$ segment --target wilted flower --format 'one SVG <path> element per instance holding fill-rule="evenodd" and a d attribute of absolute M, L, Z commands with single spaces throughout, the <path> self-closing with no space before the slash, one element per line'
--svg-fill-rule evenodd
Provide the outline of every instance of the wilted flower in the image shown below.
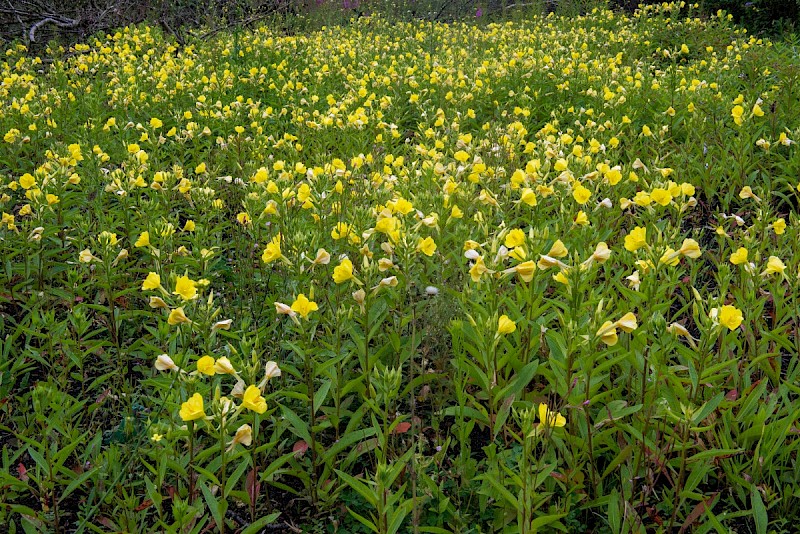
<path fill-rule="evenodd" d="M 237 430 L 235 434 L 226 451 L 229 452 L 234 449 L 237 444 L 241 444 L 246 447 L 250 446 L 252 442 L 252 427 L 248 424 L 242 424 Z"/>
<path fill-rule="evenodd" d="M 155 368 L 160 371 L 178 371 L 179 367 L 175 364 L 171 357 L 166 354 L 162 354 L 157 357 L 155 364 Z"/>
<path fill-rule="evenodd" d="M 87 248 L 80 252 L 79 257 L 79 261 L 83 263 L 89 263 L 93 261 L 101 261 L 92 254 L 91 250 Z"/>
<path fill-rule="evenodd" d="M 187 324 L 192 322 L 185 314 L 183 307 L 172 309 L 168 318 L 168 324 L 173 325 Z"/>
<path fill-rule="evenodd" d="M 228 358 L 223 356 L 217 359 L 214 364 L 214 369 L 216 373 L 220 374 L 224 374 L 235 375 L 236 372 Z"/>

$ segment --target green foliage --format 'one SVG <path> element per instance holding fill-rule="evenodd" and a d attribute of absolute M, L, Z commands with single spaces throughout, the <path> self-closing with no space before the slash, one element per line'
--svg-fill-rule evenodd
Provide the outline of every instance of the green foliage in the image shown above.
<path fill-rule="evenodd" d="M 0 65 L 0 522 L 11 532 L 256 532 L 297 528 L 310 532 L 791 532 L 798 516 L 798 287 L 800 69 L 794 43 L 753 39 L 722 15 L 704 19 L 701 7 L 667 3 L 627 14 L 580 2 L 560 4 L 554 13 L 503 19 L 507 2 L 418 2 L 414 7 L 375 0 L 341 11 L 338 4 L 303 5 L 304 12 L 283 11 L 250 31 L 237 26 L 179 41 L 169 30 L 142 25 L 98 35 L 42 61 L 17 44 L 4 49 Z M 260 13 L 252 3 L 172 3 L 173 16 L 205 5 L 202 17 L 226 6 L 225 21 Z M 470 22 L 453 22 L 464 9 Z"/>

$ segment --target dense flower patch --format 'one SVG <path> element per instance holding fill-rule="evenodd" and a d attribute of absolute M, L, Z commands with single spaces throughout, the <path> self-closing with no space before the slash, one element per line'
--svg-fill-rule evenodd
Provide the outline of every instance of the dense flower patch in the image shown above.
<path fill-rule="evenodd" d="M 149 27 L 129 28 L 59 52 L 50 65 L 9 47 L 0 66 L 0 244 L 3 266 L 0 294 L 0 438 L 3 444 L 0 520 L 18 530 L 259 531 L 267 524 L 310 531 L 440 532 L 635 531 L 698 526 L 698 531 L 791 529 L 800 489 L 796 471 L 798 398 L 798 202 L 800 175 L 800 66 L 790 50 L 731 27 L 724 15 L 703 21 L 685 4 L 664 4 L 626 16 L 606 10 L 571 19 L 549 16 L 498 24 L 393 23 L 370 17 L 310 34 L 284 36 L 269 29 L 221 34 L 180 47 Z"/>

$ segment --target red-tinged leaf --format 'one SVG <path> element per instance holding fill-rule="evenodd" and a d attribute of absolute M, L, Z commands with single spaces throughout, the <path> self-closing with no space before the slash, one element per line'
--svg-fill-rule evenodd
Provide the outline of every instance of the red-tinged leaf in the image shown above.
<path fill-rule="evenodd" d="M 248 495 L 251 503 L 256 503 L 256 498 L 260 491 L 260 483 L 258 483 L 256 474 L 255 470 L 251 469 L 248 473 L 246 477 L 245 484 L 245 488 Z"/>
<path fill-rule="evenodd" d="M 19 463 L 18 468 L 19 479 L 24 482 L 28 481 L 29 479 L 26 467 L 21 463 Z"/>
<path fill-rule="evenodd" d="M 738 399 L 738 390 L 734 389 L 730 391 L 725 395 L 725 399 L 728 401 L 734 401 Z"/>
<path fill-rule="evenodd" d="M 679 534 L 683 534 L 688 529 L 698 520 L 699 520 L 706 511 L 712 509 L 719 492 L 717 492 L 697 504 L 687 517 L 680 529 Z"/>
<path fill-rule="evenodd" d="M 153 504 L 153 500 L 148 499 L 144 501 L 138 506 L 134 510 L 137 512 L 145 510 Z"/>
<path fill-rule="evenodd" d="M 300 440 L 295 443 L 293 447 L 293 451 L 298 458 L 302 456 L 308 449 L 308 444 L 304 440 Z"/>
<path fill-rule="evenodd" d="M 97 397 L 95 403 L 99 405 L 100 404 L 111 394 L 111 390 L 110 389 L 106 389 Z"/>
<path fill-rule="evenodd" d="M 568 481 L 567 476 L 561 473 L 554 471 L 550 473 L 550 476 L 558 480 L 563 482 L 567 482 Z"/>
<path fill-rule="evenodd" d="M 110 529 L 114 531 L 118 531 L 119 530 L 115 523 L 110 519 L 106 517 L 99 517 L 98 519 L 97 517 L 97 522 L 109 529 Z"/>
<path fill-rule="evenodd" d="M 176 492 L 176 488 L 173 486 L 168 486 L 166 489 L 167 493 L 169 498 L 172 499 L 174 498 Z"/>
<path fill-rule="evenodd" d="M 397 424 L 397 426 L 393 429 L 392 433 L 395 434 L 403 434 L 407 432 L 411 427 L 411 423 L 407 422 L 402 422 Z"/>

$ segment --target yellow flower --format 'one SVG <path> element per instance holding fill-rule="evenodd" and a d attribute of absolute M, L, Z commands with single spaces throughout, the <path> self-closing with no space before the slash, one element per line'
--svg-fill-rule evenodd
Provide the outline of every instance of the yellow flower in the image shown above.
<path fill-rule="evenodd" d="M 244 212 L 241 212 L 237 214 L 237 220 L 241 225 L 245 226 L 250 224 L 251 222 L 251 218 L 248 213 Z"/>
<path fill-rule="evenodd" d="M 564 285 L 569 285 L 569 280 L 564 271 L 559 271 L 559 272 L 552 276 L 553 280 Z"/>
<path fill-rule="evenodd" d="M 540 403 L 538 407 L 538 414 L 541 426 L 546 427 L 564 427 L 566 423 L 566 420 L 560 413 L 549 410 L 548 406 L 544 403 Z"/>
<path fill-rule="evenodd" d="M 650 195 L 651 200 L 657 203 L 662 206 L 668 205 L 672 201 L 672 196 L 668 190 L 661 188 L 654 188 Z"/>
<path fill-rule="evenodd" d="M 701 251 L 697 242 L 693 239 L 685 239 L 683 242 L 681 247 L 678 252 L 682 255 L 694 259 L 701 257 Z"/>
<path fill-rule="evenodd" d="M 652 199 L 649 193 L 642 191 L 638 191 L 633 200 L 634 203 L 639 206 L 646 207 L 652 203 Z"/>
<path fill-rule="evenodd" d="M 134 245 L 136 247 L 145 247 L 150 245 L 149 235 L 149 231 L 145 231 L 140 234 Z"/>
<path fill-rule="evenodd" d="M 624 242 L 624 246 L 626 250 L 633 252 L 647 245 L 646 238 L 646 228 L 636 226 L 629 234 L 625 236 Z"/>
<path fill-rule="evenodd" d="M 206 172 L 207 171 L 207 167 L 205 163 L 203 162 L 196 166 L 195 170 L 195 174 L 202 174 Z"/>
<path fill-rule="evenodd" d="M 519 264 L 515 268 L 516 272 L 520 277 L 523 281 L 527 282 L 531 281 L 534 275 L 536 268 L 536 263 L 530 260 Z"/>
<path fill-rule="evenodd" d="M 155 117 L 152 117 L 150 121 L 150 126 L 155 129 L 160 128 L 163 126 L 163 122 L 159 119 Z"/>
<path fill-rule="evenodd" d="M 213 357 L 207 355 L 200 358 L 197 362 L 197 369 L 200 373 L 211 376 L 215 374 L 215 361 Z"/>
<path fill-rule="evenodd" d="M 504 335 L 512 333 L 516 330 L 516 323 L 512 320 L 506 315 L 501 315 L 498 321 L 497 334 Z"/>
<path fill-rule="evenodd" d="M 734 265 L 738 265 L 746 263 L 748 259 L 748 249 L 741 246 L 738 250 L 731 254 L 730 258 L 730 262 Z"/>
<path fill-rule="evenodd" d="M 251 178 L 251 182 L 252 181 L 259 184 L 265 182 L 268 178 L 268 172 L 266 168 L 262 167 L 261 166 Z"/>
<path fill-rule="evenodd" d="M 420 239 L 417 246 L 417 250 L 420 251 L 429 257 L 433 255 L 436 250 L 437 246 L 432 237 L 428 237 L 424 239 Z"/>
<path fill-rule="evenodd" d="M 338 240 L 346 237 L 351 231 L 351 226 L 344 222 L 338 222 L 335 227 L 331 231 L 331 236 L 334 240 Z"/>
<path fill-rule="evenodd" d="M 741 105 L 736 105 L 731 109 L 731 114 L 734 120 L 737 125 L 742 125 L 743 121 L 742 117 L 744 113 L 744 109 Z"/>
<path fill-rule="evenodd" d="M 192 421 L 203 418 L 205 417 L 204 406 L 204 402 L 202 397 L 199 393 L 195 393 L 194 395 L 181 405 L 179 415 L 183 421 Z"/>
<path fill-rule="evenodd" d="M 493 272 L 486 267 L 482 256 L 478 256 L 475 260 L 475 262 L 469 271 L 472 281 L 476 283 L 480 281 L 481 277 L 484 273 L 491 273 Z"/>
<path fill-rule="evenodd" d="M 336 284 L 340 284 L 344 282 L 354 278 L 353 271 L 353 264 L 349 258 L 344 258 L 336 268 L 335 266 L 332 277 Z"/>
<path fill-rule="evenodd" d="M 554 258 L 562 258 L 568 255 L 568 250 L 559 238 L 552 246 L 547 255 L 548 256 Z"/>
<path fill-rule="evenodd" d="M 751 190 L 753 189 L 749 186 L 744 186 L 739 193 L 739 197 L 742 199 L 753 199 L 760 203 L 761 199 Z"/>
<path fill-rule="evenodd" d="M 266 400 L 264 398 L 261 394 L 261 390 L 255 385 L 251 385 L 245 390 L 242 401 L 242 406 L 259 414 L 263 414 L 267 408 Z"/>
<path fill-rule="evenodd" d="M 506 236 L 504 242 L 505 246 L 510 249 L 521 245 L 525 243 L 525 233 L 520 229 L 512 229 Z"/>
<path fill-rule="evenodd" d="M 157 289 L 161 286 L 160 277 L 157 273 L 150 272 L 144 281 L 142 286 L 142 290 L 152 290 Z"/>
<path fill-rule="evenodd" d="M 537 205 L 537 200 L 536 196 L 534 192 L 531 188 L 525 188 L 521 190 L 520 196 L 520 200 L 529 206 L 532 207 Z"/>
<path fill-rule="evenodd" d="M 297 313 L 306 319 L 311 312 L 318 310 L 318 305 L 314 302 L 309 300 L 305 295 L 301 293 L 297 297 L 291 306 L 291 310 Z"/>
<path fill-rule="evenodd" d="M 176 286 L 173 294 L 178 295 L 185 301 L 194 299 L 197 295 L 196 282 L 191 279 L 185 275 L 178 278 L 176 282 Z"/>
<path fill-rule="evenodd" d="M 610 321 L 605 321 L 599 330 L 597 331 L 596 336 L 601 338 L 601 339 L 606 345 L 611 346 L 615 345 L 618 341 L 618 338 L 616 328 L 617 324 Z"/>
<path fill-rule="evenodd" d="M 786 268 L 785 264 L 783 263 L 781 259 L 775 256 L 770 256 L 768 260 L 767 267 L 761 274 L 761 276 L 765 276 L 773 274 L 783 274 Z"/>
<path fill-rule="evenodd" d="M 772 225 L 772 227 L 776 235 L 781 235 L 784 233 L 787 226 L 785 220 L 782 218 L 778 218 Z"/>
<path fill-rule="evenodd" d="M 619 327 L 624 331 L 629 333 L 638 328 L 637 318 L 634 313 L 628 312 L 615 323 L 615 326 Z"/>
<path fill-rule="evenodd" d="M 739 327 L 743 320 L 742 311 L 731 305 L 724 305 L 719 312 L 718 317 L 719 323 L 725 326 L 731 330 L 734 330 Z"/>
<path fill-rule="evenodd" d="M 98 240 L 102 246 L 115 246 L 118 242 L 116 233 L 112 233 L 107 231 L 102 231 L 98 236 Z"/>
<path fill-rule="evenodd" d="M 268 243 L 262 255 L 262 261 L 268 264 L 282 257 L 280 245 L 281 239 L 281 234 L 279 233 Z"/>
<path fill-rule="evenodd" d="M 668 247 L 658 262 L 665 264 L 672 266 L 677 266 L 680 261 L 681 254 L 670 247 Z"/>
<path fill-rule="evenodd" d="M 188 232 L 192 232 L 196 229 L 196 225 L 194 221 L 192 220 L 187 220 L 184 225 L 183 230 L 183 231 Z"/>
<path fill-rule="evenodd" d="M 584 211 L 580 210 L 576 215 L 574 219 L 574 223 L 579 226 L 585 226 L 589 224 L 589 220 L 587 215 Z"/>
<path fill-rule="evenodd" d="M 577 184 L 573 189 L 572 195 L 576 202 L 580 204 L 584 204 L 590 199 L 591 195 L 590 190 L 585 187 L 581 184 Z"/>
<path fill-rule="evenodd" d="M 183 307 L 180 307 L 172 310 L 171 311 L 168 318 L 168 324 L 173 326 L 181 324 L 192 323 L 185 314 Z"/>
<path fill-rule="evenodd" d="M 35 178 L 29 173 L 25 173 L 19 180 L 19 184 L 26 190 L 27 190 L 34 186 L 36 182 Z"/>

